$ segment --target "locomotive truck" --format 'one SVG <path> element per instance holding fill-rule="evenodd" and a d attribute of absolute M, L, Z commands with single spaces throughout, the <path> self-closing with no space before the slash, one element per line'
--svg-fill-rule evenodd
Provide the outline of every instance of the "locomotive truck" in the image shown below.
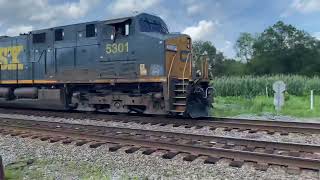
<path fill-rule="evenodd" d="M 212 102 L 212 90 L 208 76 L 208 64 L 204 59 L 200 64 L 200 69 L 196 70 L 192 57 L 192 41 L 188 35 L 177 33 L 169 33 L 167 26 L 161 18 L 150 14 L 143 13 L 131 17 L 75 24 L 33 31 L 14 37 L 0 36 L 0 107 L 32 108 L 62 110 L 97 111 L 123 113 L 164 114 L 198 117 L 208 116 Z"/>

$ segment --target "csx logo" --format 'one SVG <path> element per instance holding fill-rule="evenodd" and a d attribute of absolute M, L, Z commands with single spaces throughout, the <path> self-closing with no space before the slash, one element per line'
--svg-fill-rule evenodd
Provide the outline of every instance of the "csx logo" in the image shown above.
<path fill-rule="evenodd" d="M 20 63 L 20 61 L 18 58 L 21 53 L 23 49 L 23 46 L 11 46 L 9 47 L 0 47 L 0 64 L 1 70 L 22 70 L 24 69 L 24 65 Z"/>

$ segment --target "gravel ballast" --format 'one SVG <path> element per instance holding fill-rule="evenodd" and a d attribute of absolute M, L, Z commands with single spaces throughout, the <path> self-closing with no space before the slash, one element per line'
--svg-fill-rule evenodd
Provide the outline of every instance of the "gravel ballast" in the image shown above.
<path fill-rule="evenodd" d="M 199 159 L 192 162 L 186 162 L 182 160 L 182 156 L 178 156 L 171 160 L 166 160 L 161 158 L 161 152 L 147 156 L 138 151 L 132 154 L 126 154 L 123 148 L 116 152 L 109 152 L 107 145 L 94 149 L 89 148 L 87 145 L 80 147 L 73 145 L 63 145 L 59 143 L 52 144 L 38 140 L 25 139 L 5 136 L 0 136 L 0 153 L 3 157 L 5 165 L 24 159 L 32 159 L 43 162 L 42 166 L 36 165 L 33 168 L 32 163 L 25 171 L 25 179 L 29 179 L 27 175 L 35 170 L 39 171 L 39 179 L 52 179 L 81 179 L 84 177 L 90 177 L 90 173 L 94 176 L 100 177 L 103 175 L 116 179 L 121 179 L 124 177 L 135 177 L 139 178 L 164 179 L 292 179 L 319 179 L 318 173 L 304 170 L 300 175 L 287 174 L 285 168 L 276 166 L 270 167 L 266 172 L 262 171 L 257 171 L 252 164 L 247 163 L 241 168 L 229 167 L 227 159 L 220 161 L 216 164 L 204 164 L 203 160 Z"/>
<path fill-rule="evenodd" d="M 160 131 L 174 132 L 181 133 L 186 133 L 202 135 L 215 136 L 226 136 L 240 138 L 245 138 L 258 140 L 273 141 L 279 142 L 298 143 L 316 144 L 320 144 L 320 134 L 308 134 L 290 133 L 287 135 L 282 135 L 278 133 L 271 135 L 266 132 L 248 133 L 248 131 L 239 132 L 235 130 L 229 131 L 225 131 L 221 128 L 217 128 L 216 130 L 212 130 L 208 127 L 206 127 L 199 129 L 194 128 L 174 127 L 171 125 L 164 126 L 160 126 L 145 124 L 144 125 L 132 122 L 126 123 L 111 121 L 106 121 L 108 122 L 86 119 L 81 120 L 79 119 L 72 119 L 44 117 L 32 116 L 20 115 L 4 114 L 0 114 L 0 118 L 10 118 L 25 119 L 27 118 L 31 120 L 45 121 L 56 122 L 69 123 L 89 125 L 107 126 L 112 127 L 117 127 L 137 129 L 151 130 Z M 261 117 L 251 116 L 252 119 L 266 119 L 265 117 Z M 283 116 L 275 117 L 272 119 L 279 119 L 283 120 Z M 243 117 L 250 118 L 247 115 Z M 239 118 L 244 118 L 242 117 L 236 117 Z"/>
<path fill-rule="evenodd" d="M 79 147 L 72 145 L 63 145 L 60 143 L 51 143 L 34 139 L 26 139 L 8 136 L 0 136 L 0 153 L 3 157 L 5 166 L 24 160 L 32 159 L 35 163 L 30 164 L 23 172 L 25 179 L 33 179 L 36 175 L 40 179 L 84 179 L 82 178 L 104 179 L 101 177 L 116 179 L 132 178 L 167 179 L 320 179 L 319 173 L 307 170 L 303 170 L 300 174 L 287 174 L 286 168 L 278 166 L 272 166 L 266 171 L 257 171 L 252 163 L 245 163 L 241 168 L 231 167 L 228 166 L 229 160 L 222 160 L 215 164 L 204 164 L 202 159 L 198 159 L 192 162 L 186 162 L 182 160 L 183 155 L 178 155 L 174 159 L 170 160 L 163 159 L 160 152 L 148 156 L 142 154 L 142 151 L 138 151 L 132 154 L 125 154 L 125 148 L 121 149 L 116 152 L 108 152 L 108 145 L 104 145 L 94 149 L 90 148 L 86 145 Z M 81 120 L 57 118 L 37 117 L 31 117 L 35 120 L 84 124 L 145 129 L 200 134 L 251 138 L 261 140 L 270 140 L 282 142 L 295 142 L 315 144 L 319 144 L 320 139 L 318 135 L 307 136 L 309 135 L 290 134 L 287 136 L 280 136 L 279 134 L 271 135 L 264 133 L 249 134 L 245 132 L 226 132 L 219 129 L 212 131 L 206 128 L 198 129 L 174 128 L 171 126 L 159 127 L 161 126 L 142 125 L 134 123 L 106 122 L 87 120 Z M 27 118 L 23 115 L 14 115 L 0 114 L 1 118 Z"/>

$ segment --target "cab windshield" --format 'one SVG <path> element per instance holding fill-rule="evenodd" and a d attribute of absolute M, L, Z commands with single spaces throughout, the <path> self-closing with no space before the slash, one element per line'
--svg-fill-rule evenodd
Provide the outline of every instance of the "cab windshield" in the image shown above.
<path fill-rule="evenodd" d="M 168 30 L 167 26 L 163 23 L 159 21 L 146 19 L 141 19 L 139 20 L 140 28 L 141 32 L 157 32 L 165 34 L 169 33 Z"/>

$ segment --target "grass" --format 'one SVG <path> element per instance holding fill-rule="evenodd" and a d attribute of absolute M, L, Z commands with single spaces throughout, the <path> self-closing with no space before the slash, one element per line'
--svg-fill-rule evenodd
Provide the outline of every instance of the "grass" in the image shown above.
<path fill-rule="evenodd" d="M 56 173 L 62 173 L 64 179 L 68 179 L 72 178 L 87 180 L 109 180 L 113 179 L 112 173 L 101 166 L 95 166 L 91 164 L 84 162 L 78 162 L 57 160 L 39 159 L 31 160 L 27 160 L 23 159 L 16 162 L 9 164 L 5 167 L 5 180 L 23 180 L 21 179 L 48 180 L 55 179 Z M 118 178 L 125 180 L 132 180 L 141 179 L 141 178 L 129 175 L 125 173 Z M 46 174 L 49 169 L 50 173 Z"/>
<path fill-rule="evenodd" d="M 268 98 L 264 96 L 257 96 L 253 98 L 237 97 L 216 97 L 215 99 L 214 108 L 212 114 L 215 116 L 223 117 L 230 116 L 235 116 L 243 114 L 248 114 L 261 115 L 266 113 L 277 114 L 274 107 L 273 102 L 273 98 L 271 97 Z M 291 95 L 286 97 L 285 104 L 281 110 L 280 115 L 284 115 L 303 118 L 309 118 L 320 117 L 320 96 L 315 96 L 315 109 L 310 111 L 310 97 L 306 96 L 295 96 Z"/>
<path fill-rule="evenodd" d="M 5 179 L 8 180 L 16 180 L 23 179 L 23 173 L 25 169 L 27 169 L 30 164 L 27 160 L 23 160 L 13 163 L 10 164 L 5 167 Z"/>

